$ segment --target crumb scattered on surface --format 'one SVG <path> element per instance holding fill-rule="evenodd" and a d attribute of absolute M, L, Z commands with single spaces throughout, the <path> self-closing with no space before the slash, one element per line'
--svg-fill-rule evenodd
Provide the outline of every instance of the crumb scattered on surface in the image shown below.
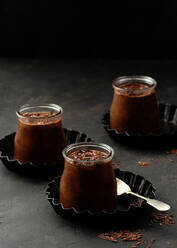
<path fill-rule="evenodd" d="M 160 226 L 165 225 L 169 226 L 170 225 L 174 224 L 175 223 L 174 219 L 174 215 L 173 214 L 163 213 L 164 214 L 154 213 L 154 212 L 150 215 L 150 219 L 149 220 L 151 224 L 154 223 L 159 223 Z"/>
<path fill-rule="evenodd" d="M 108 233 L 103 233 L 97 236 L 99 237 L 99 238 L 110 241 L 115 242 L 119 241 L 116 239 Z"/>
<path fill-rule="evenodd" d="M 141 167 L 147 167 L 150 163 L 146 161 L 138 161 L 138 165 Z"/>
<path fill-rule="evenodd" d="M 143 236 L 144 235 L 138 232 L 132 232 L 128 230 L 121 230 L 118 232 L 113 232 L 100 234 L 98 237 L 104 239 L 113 241 L 111 240 L 113 239 L 115 243 L 116 241 L 117 243 L 118 239 L 122 239 L 124 241 L 140 241 L 138 240 L 142 239 Z"/>
<path fill-rule="evenodd" d="M 152 238 L 146 248 L 151 248 L 153 244 L 155 241 L 155 240 L 156 239 Z"/>
<path fill-rule="evenodd" d="M 177 155 L 177 149 L 172 149 L 169 151 L 165 151 L 166 154 L 172 154 Z"/>
<path fill-rule="evenodd" d="M 165 154 L 170 154 L 170 151 L 164 151 Z"/>
<path fill-rule="evenodd" d="M 177 155 L 177 149 L 173 149 L 169 152 L 172 154 L 173 154 Z"/>
<path fill-rule="evenodd" d="M 169 160 L 172 164 L 174 161 L 175 160 L 169 159 Z"/>
<path fill-rule="evenodd" d="M 134 242 L 134 244 L 130 247 L 133 248 L 139 248 L 143 246 L 143 247 L 150 248 L 152 247 L 156 240 L 157 239 L 153 238 L 149 241 L 148 241 L 143 238 L 143 234 L 139 232 L 132 232 L 128 230 L 121 230 L 117 232 L 115 232 L 103 233 L 97 236 L 99 237 L 99 238 L 113 242 L 118 242 L 119 240 L 126 241 Z M 150 215 L 150 223 L 158 223 L 160 226 L 165 225 L 169 226 L 170 225 L 175 223 L 174 220 L 174 214 L 164 213 L 161 214 L 154 212 Z M 166 245 L 171 246 L 171 242 L 168 241 Z"/>
<path fill-rule="evenodd" d="M 154 242 L 155 242 L 155 238 L 153 238 L 148 242 L 143 239 L 143 234 L 139 232 L 132 232 L 128 230 L 121 230 L 118 232 L 103 233 L 97 236 L 99 237 L 99 238 L 110 241 L 114 242 L 118 242 L 119 239 L 130 242 L 136 242 L 130 247 L 133 248 L 137 248 L 143 245 L 147 244 L 146 248 L 151 248 Z"/>
<path fill-rule="evenodd" d="M 130 206 L 135 207 L 140 207 L 142 203 L 142 200 L 138 200 L 138 201 L 131 203 Z"/>

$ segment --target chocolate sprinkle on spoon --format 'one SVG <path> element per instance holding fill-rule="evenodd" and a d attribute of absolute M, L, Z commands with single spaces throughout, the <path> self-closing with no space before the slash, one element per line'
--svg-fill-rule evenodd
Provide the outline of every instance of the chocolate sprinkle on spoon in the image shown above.
<path fill-rule="evenodd" d="M 138 194 L 131 191 L 130 187 L 123 181 L 117 178 L 116 177 L 117 183 L 117 194 L 118 196 L 124 194 L 124 193 L 133 195 L 144 200 L 150 205 L 156 209 L 160 211 L 168 211 L 171 207 L 167 204 L 158 200 L 154 199 L 151 199 Z"/>

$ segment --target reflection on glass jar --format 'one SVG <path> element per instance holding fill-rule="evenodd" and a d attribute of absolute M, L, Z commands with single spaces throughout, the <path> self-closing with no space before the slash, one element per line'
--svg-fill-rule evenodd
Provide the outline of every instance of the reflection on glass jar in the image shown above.
<path fill-rule="evenodd" d="M 158 132 L 159 128 L 159 113 L 156 96 L 155 89 L 156 85 L 156 81 L 150 77 L 144 76 L 125 76 L 116 78 L 113 82 L 114 94 L 112 104 L 110 110 L 110 128 L 115 129 L 120 133 L 127 132 L 131 134 L 138 134 L 136 133 L 145 134 L 154 134 Z"/>
<path fill-rule="evenodd" d="M 62 154 L 62 150 L 66 145 L 66 141 L 64 131 L 62 125 L 62 118 L 63 110 L 60 106 L 53 104 L 45 104 L 41 105 L 25 105 L 20 108 L 16 113 L 18 117 L 18 126 L 17 131 L 15 136 L 14 147 L 14 155 L 15 159 L 22 163 L 31 162 L 35 164 L 43 163 L 52 164 L 57 163 L 63 161 Z"/>
<path fill-rule="evenodd" d="M 73 144 L 67 147 L 63 151 L 63 155 L 65 159 L 65 165 L 63 174 L 61 178 L 60 185 L 60 201 L 65 208 L 69 208 L 74 207 L 75 209 L 80 211 L 85 210 L 89 210 L 93 212 L 102 211 L 113 212 L 116 208 L 117 194 L 116 181 L 114 173 L 112 167 L 112 158 L 114 153 L 112 148 L 105 144 L 86 142 L 88 143 L 81 143 Z"/>

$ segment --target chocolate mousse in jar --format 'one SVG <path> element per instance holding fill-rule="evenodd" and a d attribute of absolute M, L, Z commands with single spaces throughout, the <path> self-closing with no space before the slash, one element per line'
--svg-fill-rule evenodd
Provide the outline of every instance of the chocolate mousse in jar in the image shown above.
<path fill-rule="evenodd" d="M 158 107 L 155 89 L 157 83 L 153 78 L 146 76 L 123 76 L 116 78 L 113 82 L 114 94 L 112 104 L 110 110 L 110 125 L 111 129 L 115 129 L 120 133 L 126 132 L 130 134 L 140 134 L 144 135 L 153 134 L 157 134 L 159 129 L 160 124 L 160 120 Z"/>
<path fill-rule="evenodd" d="M 17 131 L 15 136 L 14 145 L 14 158 L 21 163 L 26 163 L 30 162 L 36 164 L 44 164 L 42 163 L 50 164 L 54 164 L 58 163 L 63 162 L 62 150 L 66 145 L 66 140 L 64 130 L 62 126 L 62 118 L 63 110 L 60 106 L 53 104 L 44 104 L 42 105 L 25 105 L 20 108 L 16 113 L 18 117 L 18 124 Z"/>
<path fill-rule="evenodd" d="M 116 180 L 114 172 L 112 168 L 112 158 L 114 153 L 113 149 L 109 146 L 105 144 L 86 142 L 82 143 L 78 143 L 70 145 L 63 150 L 63 154 L 65 161 L 64 171 L 61 178 L 60 185 L 60 201 L 64 208 L 74 208 L 78 211 L 88 210 L 94 213 L 96 212 L 103 211 L 109 212 L 111 213 L 115 211 L 117 203 L 117 187 Z"/>

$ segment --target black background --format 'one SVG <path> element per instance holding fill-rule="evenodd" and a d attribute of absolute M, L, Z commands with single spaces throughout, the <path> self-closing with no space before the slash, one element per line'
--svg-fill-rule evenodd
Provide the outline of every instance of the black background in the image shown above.
<path fill-rule="evenodd" d="M 81 57 L 128 58 L 132 59 L 139 58 L 154 58 L 158 59 L 165 58 L 177 58 L 177 34 L 176 30 L 177 24 L 177 4 L 176 0 L 166 1 L 130 1 L 88 1 L 70 1 L 28 0 L 1 0 L 0 5 L 0 56 L 19 56 L 42 57 Z"/>

